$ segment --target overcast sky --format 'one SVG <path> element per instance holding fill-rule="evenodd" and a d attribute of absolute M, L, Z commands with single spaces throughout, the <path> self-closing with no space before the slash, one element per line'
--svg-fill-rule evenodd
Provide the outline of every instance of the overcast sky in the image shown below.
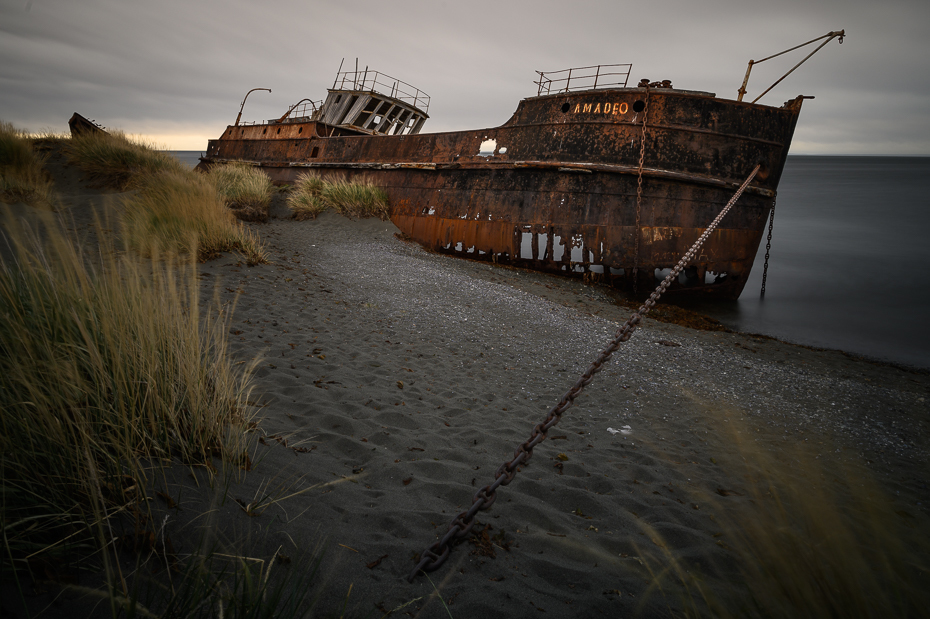
<path fill-rule="evenodd" d="M 68 117 L 76 111 L 108 127 L 149 138 L 164 149 L 201 150 L 235 120 L 243 95 L 253 87 L 271 88 L 273 93 L 254 92 L 246 104 L 243 120 L 275 119 L 301 98 L 323 99 L 344 57 L 346 66 L 368 66 L 412 84 L 432 96 L 425 132 L 494 127 L 508 120 L 520 99 L 536 94 L 535 72 L 595 64 L 632 63 L 631 86 L 641 78 L 672 80 L 674 87 L 715 92 L 720 97 L 735 98 L 750 58 L 760 59 L 836 29 L 846 29 L 846 43 L 832 42 L 759 102 L 777 105 L 799 94 L 817 96 L 805 102 L 791 152 L 795 154 L 930 154 L 930 0 L 543 0 L 534 2 L 502 0 L 341 0 L 334 2 L 307 0 L 0 0 L 0 119 L 23 129 L 66 131 Z M 806 54 L 811 46 L 754 67 L 747 97 L 753 98 Z"/>

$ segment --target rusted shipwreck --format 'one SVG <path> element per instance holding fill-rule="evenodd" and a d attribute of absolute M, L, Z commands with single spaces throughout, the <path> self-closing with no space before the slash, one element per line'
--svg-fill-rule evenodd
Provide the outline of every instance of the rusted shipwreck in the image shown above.
<path fill-rule="evenodd" d="M 762 168 L 737 205 L 669 292 L 708 294 L 729 300 L 738 297 L 746 283 L 771 209 L 804 97 L 800 96 L 779 107 L 717 98 L 713 93 L 675 89 L 669 81 L 628 85 L 631 65 L 601 65 L 538 75 L 536 95 L 520 101 L 511 118 L 499 127 L 476 130 L 421 134 L 428 113 L 430 96 L 401 81 L 371 70 L 339 71 L 325 101 L 302 100 L 279 118 L 261 123 L 229 125 L 219 139 L 211 140 L 198 168 L 242 160 L 261 167 L 275 182 L 290 183 L 307 170 L 348 178 L 364 178 L 385 189 L 391 199 L 391 220 L 408 237 L 437 252 L 587 278 L 647 292 L 701 234 L 753 168 L 760 163 Z"/>

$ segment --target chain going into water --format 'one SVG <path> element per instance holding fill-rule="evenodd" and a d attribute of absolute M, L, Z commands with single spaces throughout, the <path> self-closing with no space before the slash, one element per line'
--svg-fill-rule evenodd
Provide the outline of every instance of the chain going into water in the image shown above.
<path fill-rule="evenodd" d="M 760 296 L 764 297 L 766 288 L 767 270 L 769 261 L 772 235 L 775 211 L 775 200 L 773 200 L 771 209 L 767 240 L 763 274 L 762 279 L 761 294 Z"/>
<path fill-rule="evenodd" d="M 760 169 L 758 164 L 735 193 L 724 208 L 646 301 L 617 331 L 614 338 L 573 385 L 550 410 L 545 420 L 534 426 L 529 438 L 517 447 L 512 460 L 504 462 L 496 471 L 494 481 L 477 491 L 473 498 L 473 505 L 454 518 L 444 536 L 421 553 L 420 561 L 407 578 L 411 583 L 418 573 L 433 571 L 442 565 L 450 555 L 452 543 L 467 536 L 474 526 L 476 513 L 489 509 L 497 499 L 497 489 L 510 483 L 518 471 L 518 467 L 531 459 L 533 448 L 546 439 L 548 431 L 559 422 L 565 412 L 622 343 L 630 339 L 637 326 L 679 274 L 692 260 L 699 249 L 742 194 Z"/>
<path fill-rule="evenodd" d="M 638 285 L 638 270 L 640 243 L 641 227 L 642 176 L 643 172 L 647 123 L 650 89 L 648 84 L 645 85 L 646 93 L 643 112 L 642 130 L 641 139 L 641 148 L 638 169 L 635 228 L 634 235 L 634 260 L 632 272 L 634 295 L 637 291 Z"/>

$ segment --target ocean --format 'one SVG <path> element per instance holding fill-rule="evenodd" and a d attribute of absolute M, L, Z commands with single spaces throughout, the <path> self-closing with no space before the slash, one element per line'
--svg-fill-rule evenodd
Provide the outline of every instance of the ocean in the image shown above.
<path fill-rule="evenodd" d="M 923 270 L 928 267 L 927 252 L 930 248 L 930 157 L 804 156 L 789 156 L 779 187 L 765 298 L 759 298 L 766 245 L 763 239 L 748 282 L 739 301 L 690 303 L 688 307 L 712 316 L 734 330 L 769 335 L 789 342 L 845 351 L 883 361 L 930 369 L 930 280 Z M 202 153 L 195 151 L 172 151 L 181 161 L 193 167 Z"/>
<path fill-rule="evenodd" d="M 738 301 L 689 305 L 739 331 L 764 334 L 795 343 L 846 351 L 880 360 L 930 369 L 930 292 L 924 271 L 930 246 L 930 157 L 789 156 L 779 187 L 765 298 L 760 298 L 766 239 L 762 240 L 749 281 Z"/>

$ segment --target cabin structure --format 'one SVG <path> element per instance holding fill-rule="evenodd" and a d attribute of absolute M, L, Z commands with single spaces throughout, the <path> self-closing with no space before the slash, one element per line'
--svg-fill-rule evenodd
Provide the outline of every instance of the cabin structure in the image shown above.
<path fill-rule="evenodd" d="M 301 122 L 307 119 L 371 135 L 411 135 L 419 133 L 428 118 L 429 95 L 402 81 L 376 71 L 369 71 L 367 67 L 364 71 L 342 71 L 338 72 L 332 88 L 328 89 L 327 97 L 319 106 L 305 100 L 294 107 L 277 122 Z M 313 108 L 308 118 L 308 105 Z M 296 110 L 296 116 L 289 117 Z"/>

